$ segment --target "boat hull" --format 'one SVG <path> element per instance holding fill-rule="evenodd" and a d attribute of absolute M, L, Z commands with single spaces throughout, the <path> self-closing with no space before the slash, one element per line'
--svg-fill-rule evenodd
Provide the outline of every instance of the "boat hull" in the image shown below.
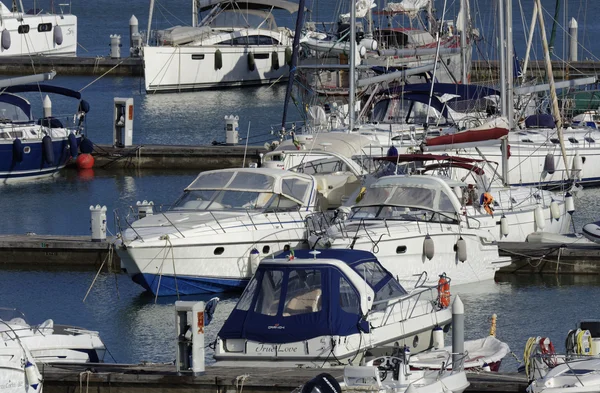
<path fill-rule="evenodd" d="M 52 149 L 54 157 L 54 161 L 50 164 L 45 160 L 43 144 L 41 140 L 29 141 L 25 140 L 22 144 L 24 152 L 22 162 L 17 162 L 13 154 L 13 140 L 0 141 L 0 182 L 13 182 L 53 176 L 66 166 L 71 157 L 68 138 L 57 138 L 52 140 Z M 77 142 L 81 142 L 81 136 L 77 136 Z"/>
<path fill-rule="evenodd" d="M 213 46 L 182 46 L 176 47 L 164 46 L 144 48 L 144 70 L 145 88 L 147 92 L 162 92 L 209 89 L 209 88 L 245 86 L 267 84 L 286 81 L 290 68 L 286 65 L 285 46 L 251 46 L 247 47 L 233 46 Z M 215 69 L 216 50 L 220 50 L 221 62 L 221 69 Z M 275 69 L 273 65 L 275 54 L 278 59 L 279 68 Z M 250 66 L 249 54 L 253 54 L 254 70 Z"/>
<path fill-rule="evenodd" d="M 3 27 L 8 33 L 11 39 L 9 49 L 0 49 L 0 57 L 11 57 L 36 55 L 55 56 L 76 56 L 77 50 L 77 17 L 69 14 L 60 15 L 54 14 L 40 14 L 36 15 L 17 13 L 13 13 L 13 16 L 3 16 Z M 30 26 L 25 34 L 22 26 Z M 60 26 L 60 33 L 57 32 L 57 26 Z M 41 28 L 41 26 L 52 26 L 45 28 Z M 59 41 L 57 35 L 58 33 L 61 38 Z"/>

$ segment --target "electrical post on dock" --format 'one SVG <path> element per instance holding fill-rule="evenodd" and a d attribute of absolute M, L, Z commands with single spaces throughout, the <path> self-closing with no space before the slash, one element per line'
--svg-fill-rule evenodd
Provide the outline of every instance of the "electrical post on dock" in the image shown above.
<path fill-rule="evenodd" d="M 132 146 L 133 130 L 133 116 L 134 112 L 133 102 L 133 98 L 124 98 L 114 97 L 113 140 L 113 145 L 116 147 L 127 147 Z"/>
<path fill-rule="evenodd" d="M 91 240 L 94 242 L 99 242 L 106 241 L 106 212 L 107 210 L 106 206 L 102 206 L 98 205 L 95 206 L 91 205 L 89 209 L 90 209 L 91 217 L 90 221 L 91 225 Z"/>
<path fill-rule="evenodd" d="M 205 371 L 205 347 L 204 340 L 205 318 L 205 303 L 201 301 L 200 302 L 188 301 L 175 301 L 176 330 L 177 336 L 176 361 L 176 371 L 179 373 L 192 373 L 197 376 Z"/>

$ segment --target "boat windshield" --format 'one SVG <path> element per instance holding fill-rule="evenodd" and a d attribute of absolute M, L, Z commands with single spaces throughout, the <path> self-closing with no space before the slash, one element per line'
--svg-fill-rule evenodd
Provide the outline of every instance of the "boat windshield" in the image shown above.
<path fill-rule="evenodd" d="M 296 210 L 303 205 L 310 190 L 310 180 L 294 177 L 286 177 L 279 179 L 269 174 L 251 171 L 243 171 L 214 171 L 202 173 L 188 186 L 181 197 L 170 210 L 199 210 L 203 211 L 222 210 L 244 210 L 283 211 Z"/>
<path fill-rule="evenodd" d="M 225 10 L 213 18 L 210 22 L 210 27 L 222 29 L 235 28 L 259 28 L 269 30 L 276 30 L 277 26 L 273 17 L 269 12 L 257 10 L 235 9 L 237 10 Z"/>
<path fill-rule="evenodd" d="M 377 183 L 367 190 L 364 196 L 352 209 L 350 219 L 377 219 L 413 221 L 448 222 L 452 223 L 457 221 L 457 213 L 449 196 L 442 189 L 416 184 L 387 184 L 378 187 Z"/>
<path fill-rule="evenodd" d="M 399 282 L 392 277 L 380 264 L 373 261 L 356 264 L 353 268 L 368 284 L 372 288 L 375 293 L 374 303 L 396 298 L 407 294 L 406 290 L 401 286 Z"/>
<path fill-rule="evenodd" d="M 179 211 L 186 210 L 208 211 L 225 210 L 247 210 L 270 211 L 285 211 L 296 210 L 300 208 L 299 203 L 284 196 L 270 192 L 245 191 L 223 190 L 186 190 L 177 202 L 172 206 L 171 210 Z"/>
<path fill-rule="evenodd" d="M 422 124 L 429 120 L 430 123 L 437 123 L 441 120 L 445 124 L 445 120 L 436 109 L 430 107 L 428 119 L 427 112 L 428 105 L 420 102 L 402 99 L 396 99 L 388 98 L 380 101 L 375 104 L 371 115 L 371 122 L 381 123 Z"/>

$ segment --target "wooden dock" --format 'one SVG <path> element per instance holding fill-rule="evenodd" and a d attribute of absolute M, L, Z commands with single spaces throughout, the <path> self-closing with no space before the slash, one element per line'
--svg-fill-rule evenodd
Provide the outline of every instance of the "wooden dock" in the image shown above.
<path fill-rule="evenodd" d="M 252 164 L 258 164 L 261 155 L 269 151 L 262 146 L 233 145 L 184 146 L 176 145 L 140 145 L 120 148 L 109 145 L 94 145 L 93 155 L 95 159 L 94 168 L 112 169 L 121 168 L 152 169 L 189 169 L 206 170 L 241 167 L 244 162 L 246 167 Z"/>
<path fill-rule="evenodd" d="M 174 365 L 161 365 L 157 364 L 137 365 L 86 364 L 82 365 L 67 365 L 41 366 L 40 370 L 44 377 L 44 393 L 94 392 L 99 393 L 129 393 L 144 392 L 151 393 L 192 392 L 203 393 L 226 392 L 260 392 L 289 393 L 319 374 L 328 373 L 341 381 L 343 377 L 343 369 L 293 368 L 275 367 L 271 368 L 241 367 L 221 367 L 207 366 L 203 375 L 177 374 Z M 525 375 L 514 373 L 482 373 L 468 373 L 470 385 L 466 392 L 493 392 L 516 393 L 525 392 L 527 384 Z"/>

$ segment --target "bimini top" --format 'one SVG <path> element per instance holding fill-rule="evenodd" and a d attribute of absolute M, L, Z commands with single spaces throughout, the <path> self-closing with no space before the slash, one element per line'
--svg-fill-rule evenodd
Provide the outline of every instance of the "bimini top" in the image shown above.
<path fill-rule="evenodd" d="M 404 207 L 418 209 L 424 209 L 436 212 L 447 212 L 459 214 L 461 207 L 457 197 L 451 188 L 457 185 L 465 185 L 462 183 L 453 181 L 449 179 L 441 178 L 433 176 L 419 175 L 405 176 L 407 175 L 395 175 L 391 176 L 384 176 L 370 186 L 362 199 L 354 207 L 378 206 L 383 205 Z"/>
<path fill-rule="evenodd" d="M 327 249 L 314 256 L 309 250 L 296 250 L 293 259 L 289 260 L 289 252 L 281 253 L 274 258 L 261 261 L 255 274 L 219 333 L 220 339 L 244 339 L 265 343 L 291 343 L 322 336 L 344 336 L 369 331 L 370 327 L 363 317 L 391 299 L 403 296 L 406 292 L 387 270 L 383 268 L 374 255 L 366 251 Z"/>
<path fill-rule="evenodd" d="M 298 12 L 299 5 L 290 1 L 280 0 L 204 0 L 200 0 L 198 9 L 201 11 L 205 11 L 212 8 L 217 5 L 221 5 L 225 6 L 230 4 L 237 9 L 280 9 L 288 11 L 290 13 Z"/>
<path fill-rule="evenodd" d="M 265 156 L 271 156 L 286 151 L 307 153 L 311 151 L 329 151 L 347 157 L 364 154 L 363 151 L 366 148 L 378 148 L 382 146 L 379 143 L 371 138 L 360 134 L 341 132 L 326 132 L 317 134 L 301 134 L 295 136 L 296 144 L 290 139 L 284 141 L 272 152 L 267 153 Z M 295 146 L 299 144 L 300 150 Z"/>
<path fill-rule="evenodd" d="M 314 178 L 309 175 L 276 169 L 264 168 L 237 168 L 233 169 L 225 169 L 202 172 L 184 191 L 219 190 L 230 191 L 263 192 L 269 192 L 275 194 L 282 194 L 300 203 L 306 203 L 310 200 L 314 186 Z"/>

